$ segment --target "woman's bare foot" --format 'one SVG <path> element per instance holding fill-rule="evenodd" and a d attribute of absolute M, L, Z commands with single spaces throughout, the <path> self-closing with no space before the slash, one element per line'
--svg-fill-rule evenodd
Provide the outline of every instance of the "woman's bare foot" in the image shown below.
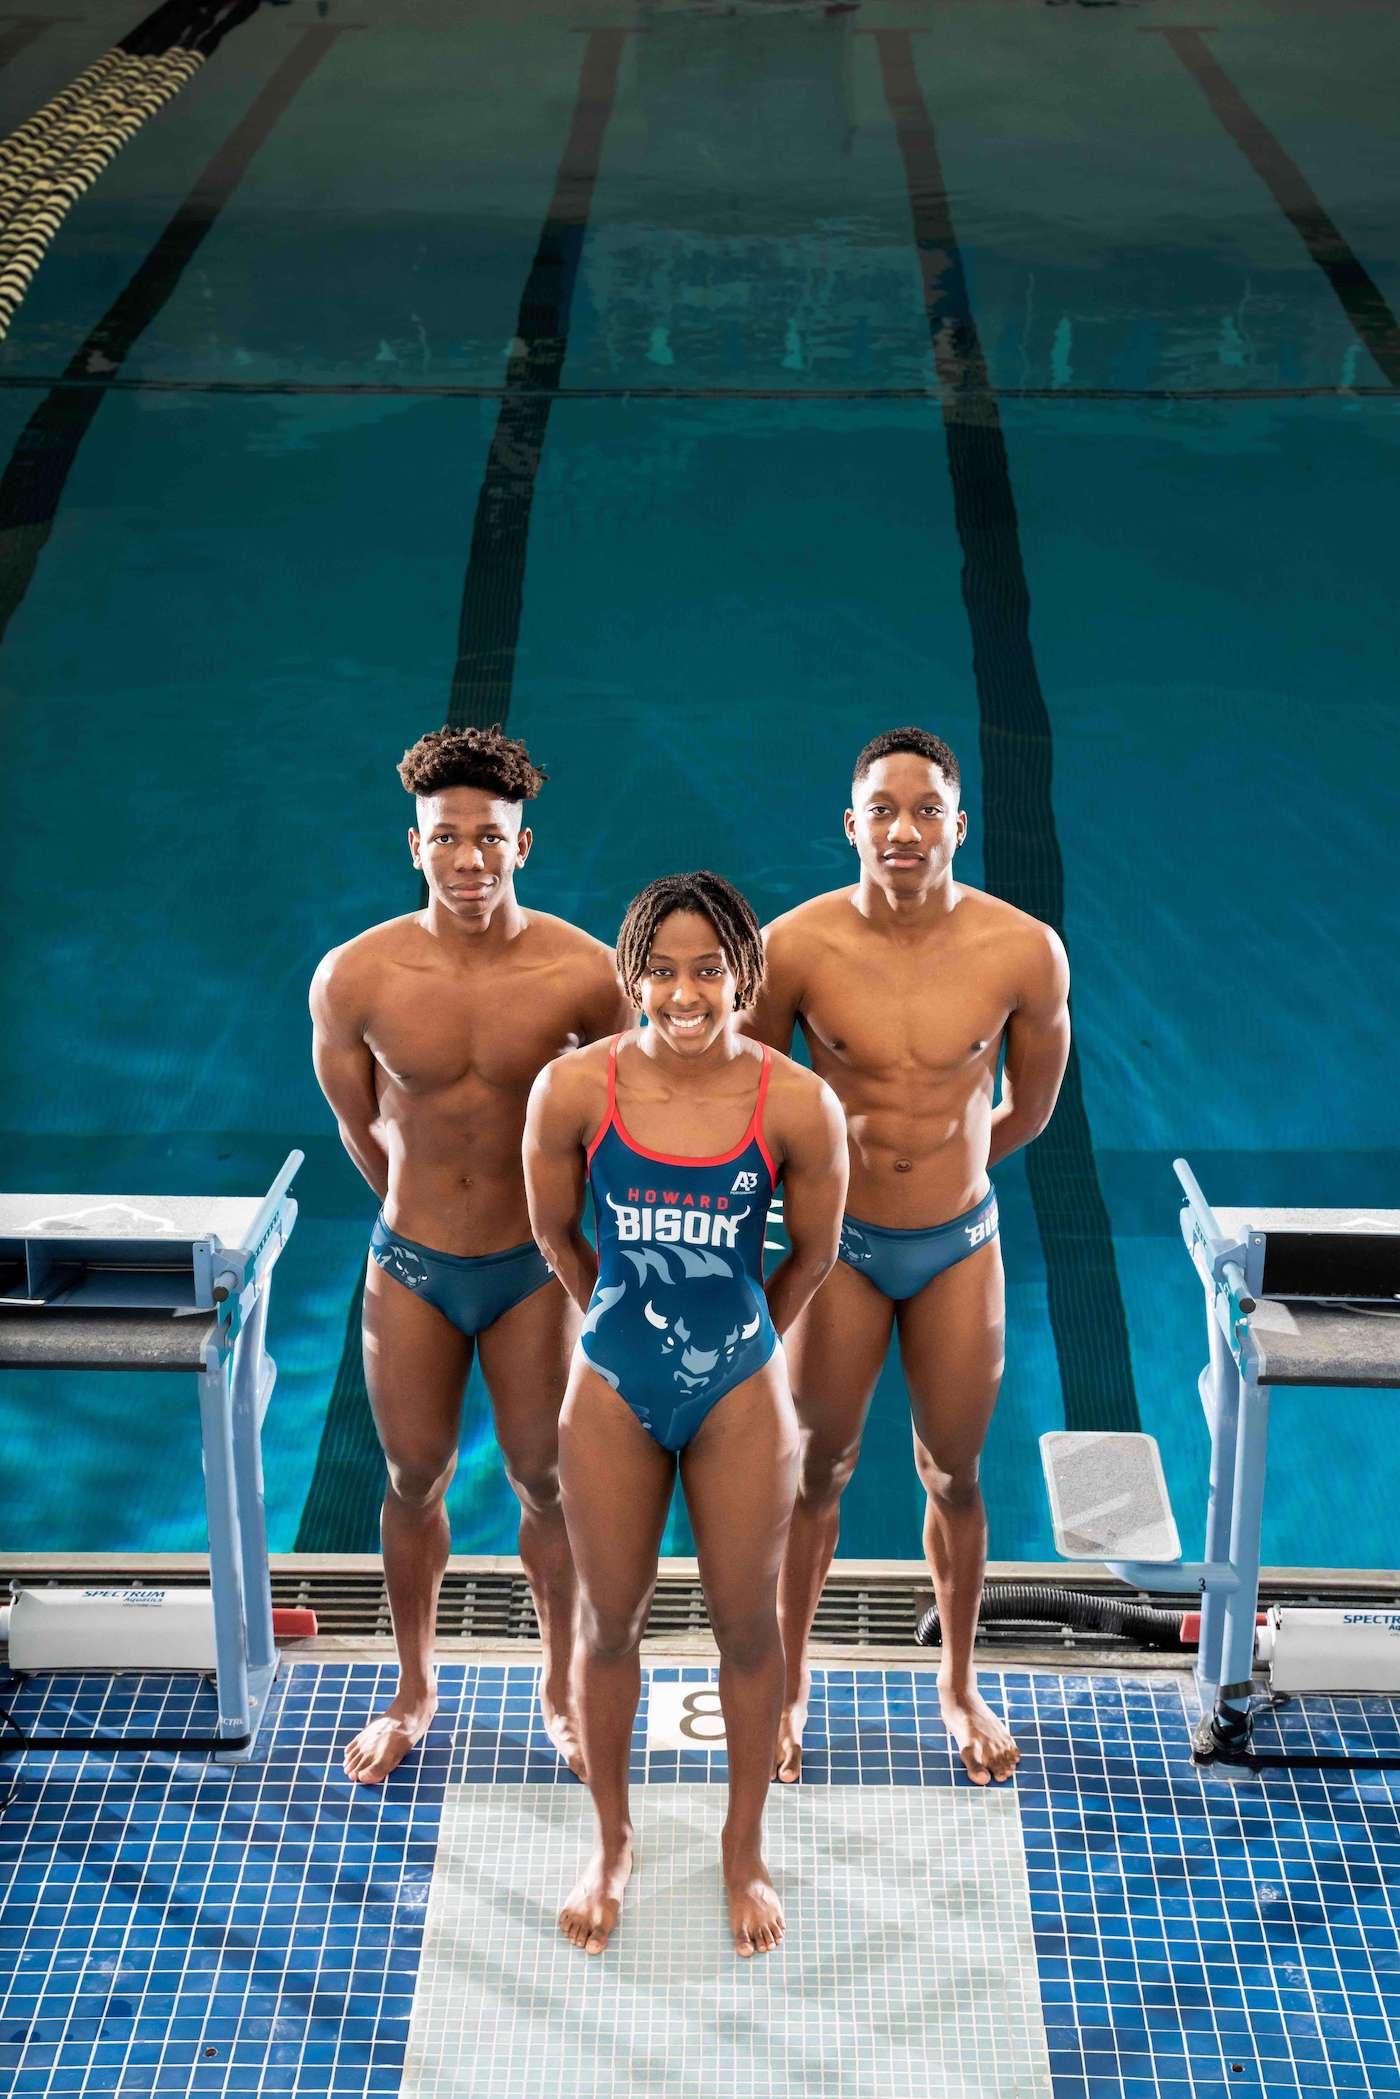
<path fill-rule="evenodd" d="M 790 1784 L 798 1781 L 801 1772 L 802 1746 L 806 1723 L 811 1683 L 811 1671 L 804 1668 L 799 1692 L 784 1704 L 779 1724 L 775 1775 L 781 1783 Z"/>
<path fill-rule="evenodd" d="M 343 1762 L 346 1775 L 364 1785 L 380 1785 L 427 1732 L 438 1707 L 435 1688 L 413 1696 L 401 1688 L 384 1713 L 374 1717 L 346 1748 Z"/>
<path fill-rule="evenodd" d="M 943 1718 L 959 1750 L 972 1783 L 984 1786 L 993 1780 L 1004 1781 L 1010 1778 L 1019 1761 L 1020 1752 L 1004 1722 L 990 1710 L 976 1690 L 969 1687 L 960 1693 L 940 1684 L 940 1704 Z"/>
<path fill-rule="evenodd" d="M 573 1774 L 581 1780 L 587 1776 L 577 1722 L 568 1705 L 557 1696 L 541 1675 L 540 1702 L 544 1727 L 558 1753 Z"/>
<path fill-rule="evenodd" d="M 722 1866 L 735 1949 L 744 1958 L 776 1949 L 785 1934 L 784 1914 L 762 1854 L 758 1847 L 732 1848 L 726 1843 L 722 1848 Z"/>
<path fill-rule="evenodd" d="M 558 1915 L 559 1927 L 572 1944 L 590 1954 L 600 1954 L 606 1947 L 618 1919 L 623 1893 L 631 1873 L 633 1861 L 632 1831 L 628 1828 L 618 1844 L 598 1845 L 585 1871 Z"/>

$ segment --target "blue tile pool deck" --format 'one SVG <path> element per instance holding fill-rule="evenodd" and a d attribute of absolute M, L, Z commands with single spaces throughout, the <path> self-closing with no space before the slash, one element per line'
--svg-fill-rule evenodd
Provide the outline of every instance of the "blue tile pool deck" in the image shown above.
<path fill-rule="evenodd" d="M 0 2008 L 0 2087 L 17 2095 L 168 2092 L 362 2095 L 399 2092 L 445 1791 L 461 1785 L 572 1785 L 539 1727 L 531 1665 L 444 1665 L 442 1713 L 428 1742 L 381 1791 L 354 1788 L 339 1772 L 340 1745 L 393 1681 L 389 1665 L 300 1663 L 285 1668 L 256 1761 L 230 1770 L 187 1757 L 29 1752 L 0 1769 Z M 1010 1670 L 983 1676 L 1024 1746 L 1017 1790 L 1054 2099 L 1280 2099 L 1297 2094 L 1400 2093 L 1400 1778 L 1395 1773 L 1201 1770 L 1188 1755 L 1194 1688 L 1184 1676 L 1084 1676 Z M 961 1787 L 939 1719 L 931 1669 L 824 1669 L 815 1677 L 805 1785 Z M 0 1693 L 24 1727 L 178 1725 L 202 1695 L 177 1678 L 50 1679 Z M 1384 1701 L 1315 1701 L 1281 1715 L 1285 1737 L 1318 1746 L 1396 1746 L 1396 1708 Z M 645 1697 L 632 1752 L 639 1784 L 714 1783 L 725 1776 L 722 1752 L 648 1750 Z M 714 1681 L 701 1666 L 648 1671 L 648 1680 Z"/>

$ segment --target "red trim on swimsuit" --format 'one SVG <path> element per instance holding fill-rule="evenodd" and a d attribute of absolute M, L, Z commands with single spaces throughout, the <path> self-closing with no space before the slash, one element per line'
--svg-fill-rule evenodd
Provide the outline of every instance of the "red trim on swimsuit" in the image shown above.
<path fill-rule="evenodd" d="M 704 1157 L 676 1155 L 659 1152 L 640 1143 L 629 1134 L 621 1118 L 616 1099 L 616 1066 L 619 1037 L 613 1037 L 609 1052 L 607 1110 L 599 1128 L 587 1149 L 588 1164 L 608 1129 L 615 1126 L 622 1141 L 630 1150 L 657 1163 L 684 1166 L 706 1167 L 726 1164 L 741 1155 L 752 1142 L 756 1142 L 776 1187 L 777 1173 L 763 1135 L 762 1120 L 771 1069 L 772 1049 L 764 1044 L 758 1094 L 751 1119 L 738 1143 L 723 1154 Z"/>

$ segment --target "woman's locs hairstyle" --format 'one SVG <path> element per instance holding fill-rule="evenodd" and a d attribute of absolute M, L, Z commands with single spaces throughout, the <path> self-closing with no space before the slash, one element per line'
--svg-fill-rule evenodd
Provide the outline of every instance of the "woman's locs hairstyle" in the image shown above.
<path fill-rule="evenodd" d="M 505 736 L 499 723 L 490 728 L 468 727 L 459 729 L 448 726 L 428 732 L 406 751 L 397 768 L 403 787 L 414 796 L 430 796 L 458 786 L 476 787 L 508 801 L 523 802 L 535 798 L 548 775 L 531 761 L 524 743 Z"/>
<path fill-rule="evenodd" d="M 638 999 L 657 928 L 666 917 L 676 912 L 691 912 L 712 924 L 721 950 L 736 980 L 736 1003 L 740 1009 L 753 1005 L 761 987 L 764 970 L 764 953 L 758 920 L 747 900 L 732 884 L 714 872 L 704 870 L 658 878 L 641 891 L 628 908 L 619 931 L 616 950 L 619 975 L 627 997 Z"/>

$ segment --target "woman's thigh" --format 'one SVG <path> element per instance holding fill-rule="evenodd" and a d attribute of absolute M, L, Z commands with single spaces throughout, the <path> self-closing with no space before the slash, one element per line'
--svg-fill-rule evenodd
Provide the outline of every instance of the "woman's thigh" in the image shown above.
<path fill-rule="evenodd" d="M 649 1436 L 623 1401 L 579 1356 L 575 1358 L 559 1421 L 559 1475 L 566 1527 L 583 1597 L 595 1617 L 613 1622 L 635 1616 L 644 1606 L 655 1583 L 658 1555 L 674 1478 L 675 1459 Z"/>
<path fill-rule="evenodd" d="M 799 1431 L 781 1348 L 776 1348 L 765 1367 L 720 1400 L 681 1457 L 681 1472 L 704 1586 L 715 1620 L 734 1619 L 767 1609 L 774 1598 L 797 1487 Z"/>

